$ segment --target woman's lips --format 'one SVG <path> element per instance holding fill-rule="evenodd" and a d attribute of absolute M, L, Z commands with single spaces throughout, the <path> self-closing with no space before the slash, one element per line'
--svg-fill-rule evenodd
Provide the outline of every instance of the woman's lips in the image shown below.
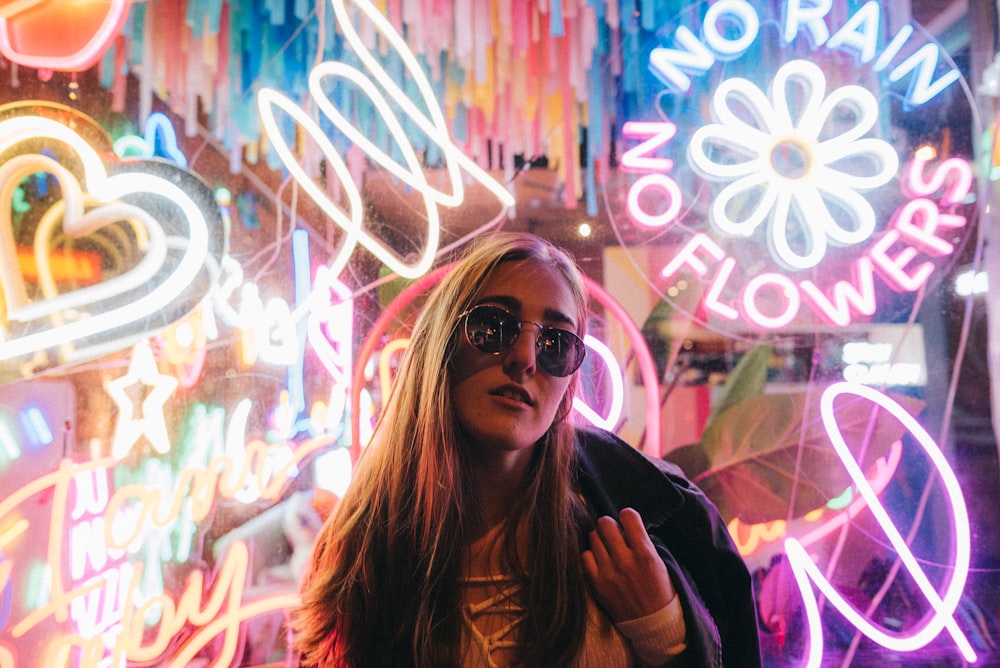
<path fill-rule="evenodd" d="M 534 403 L 528 392 L 519 386 L 511 385 L 506 385 L 490 391 L 490 395 L 502 398 L 532 406 Z"/>

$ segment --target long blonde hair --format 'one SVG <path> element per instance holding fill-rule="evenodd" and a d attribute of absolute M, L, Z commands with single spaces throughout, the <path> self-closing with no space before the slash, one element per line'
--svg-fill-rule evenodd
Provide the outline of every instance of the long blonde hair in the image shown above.
<path fill-rule="evenodd" d="M 576 265 L 566 253 L 532 234 L 496 234 L 482 239 L 452 268 L 429 296 L 418 319 L 371 441 L 362 454 L 349 489 L 317 539 L 310 574 L 303 580 L 302 605 L 292 612 L 295 641 L 304 665 L 437 667 L 457 664 L 460 639 L 460 619 L 458 582 L 465 513 L 478 502 L 467 478 L 466 458 L 450 396 L 451 360 L 458 344 L 456 324 L 461 313 L 472 305 L 481 287 L 498 265 L 514 260 L 531 260 L 558 268 L 573 291 L 578 313 L 586 314 L 586 289 Z M 556 420 L 538 444 L 525 486 L 507 531 L 526 525 L 528 538 L 523 562 L 514 551 L 508 556 L 524 588 L 527 615 L 520 628 L 520 662 L 525 665 L 568 666 L 582 644 L 586 614 L 583 579 L 579 564 L 580 537 L 583 509 L 572 488 L 574 432 L 568 418 L 577 380 L 573 377 Z"/>

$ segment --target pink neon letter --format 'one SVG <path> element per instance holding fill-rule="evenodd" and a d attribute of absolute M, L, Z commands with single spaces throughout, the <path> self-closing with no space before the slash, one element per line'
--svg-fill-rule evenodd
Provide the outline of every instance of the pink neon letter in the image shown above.
<path fill-rule="evenodd" d="M 782 274 L 772 273 L 764 273 L 755 277 L 748 283 L 743 295 L 743 306 L 748 318 L 755 323 L 763 327 L 773 329 L 783 327 L 793 320 L 798 312 L 800 304 L 800 298 L 797 288 L 791 280 Z M 783 312 L 774 316 L 768 316 L 757 308 L 755 298 L 760 289 L 769 284 L 775 286 L 778 299 L 784 298 L 786 303 Z"/>
<path fill-rule="evenodd" d="M 709 237 L 702 233 L 697 233 L 673 258 L 661 272 L 662 278 L 668 278 L 677 272 L 685 264 L 702 277 L 708 272 L 708 267 L 694 254 L 699 247 L 707 251 L 710 256 L 717 260 L 722 260 L 725 256 L 724 250 Z"/>
<path fill-rule="evenodd" d="M 805 280 L 800 283 L 801 290 L 812 302 L 828 322 L 842 326 L 850 324 L 852 320 L 850 305 L 854 306 L 860 313 L 871 316 L 876 311 L 876 304 L 873 276 L 873 261 L 867 257 L 861 257 L 855 265 L 855 280 L 857 286 L 847 281 L 839 281 L 834 284 L 832 299 L 828 299 L 825 293 L 811 281 Z"/>
<path fill-rule="evenodd" d="M 675 181 L 665 174 L 654 173 L 642 176 L 630 187 L 627 197 L 627 209 L 631 219 L 637 224 L 649 227 L 661 227 L 667 225 L 675 219 L 680 210 L 682 196 L 679 188 Z M 655 188 L 661 190 L 669 201 L 666 210 L 658 214 L 651 214 L 644 210 L 640 204 L 639 199 L 641 192 L 648 188 Z"/>
<path fill-rule="evenodd" d="M 670 141 L 676 132 L 676 126 L 669 122 L 648 122 L 630 121 L 623 124 L 622 131 L 624 138 L 649 138 L 636 146 L 625 151 L 620 161 L 623 170 L 629 171 L 667 172 L 673 167 L 673 161 L 667 158 L 651 156 L 655 151 Z"/>
<path fill-rule="evenodd" d="M 928 199 L 920 198 L 909 202 L 901 208 L 895 226 L 903 237 L 931 255 L 941 256 L 950 254 L 954 249 L 953 245 L 933 235 L 939 226 L 950 229 L 964 226 L 966 221 L 964 217 L 951 214 L 940 215 L 936 204 Z M 923 225 L 914 224 L 915 220 L 923 220 Z"/>
<path fill-rule="evenodd" d="M 908 246 L 892 258 L 888 254 L 888 249 L 900 239 L 900 232 L 894 229 L 886 232 L 882 238 L 877 241 L 871 249 L 870 256 L 876 268 L 880 270 L 886 281 L 897 291 L 916 291 L 925 283 L 934 270 L 934 265 L 930 262 L 926 262 L 918 267 L 912 274 L 908 274 L 904 269 L 918 253 L 912 246 Z"/>
<path fill-rule="evenodd" d="M 940 190 L 950 175 L 950 185 L 943 194 L 941 200 L 941 205 L 948 206 L 961 203 L 969 193 L 973 178 L 972 169 L 968 162 L 959 158 L 951 158 L 938 165 L 927 181 L 923 180 L 923 171 L 926 164 L 933 155 L 933 151 L 921 149 L 916 152 L 910 169 L 904 182 L 907 192 L 913 196 L 928 197 Z"/>
<path fill-rule="evenodd" d="M 738 316 L 738 312 L 733 308 L 719 301 L 722 290 L 729 278 L 736 264 L 736 260 L 730 257 L 726 257 L 716 274 L 703 302 L 706 309 L 728 320 L 735 320 Z"/>

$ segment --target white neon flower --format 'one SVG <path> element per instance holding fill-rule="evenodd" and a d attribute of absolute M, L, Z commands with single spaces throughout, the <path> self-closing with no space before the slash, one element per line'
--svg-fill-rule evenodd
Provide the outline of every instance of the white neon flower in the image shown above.
<path fill-rule="evenodd" d="M 874 209 L 860 193 L 885 185 L 898 170 L 898 156 L 887 141 L 863 136 L 876 124 L 879 106 L 872 93 L 858 85 L 843 86 L 826 95 L 826 80 L 820 68 L 807 60 L 790 61 L 777 72 L 767 95 L 746 78 L 729 78 L 719 86 L 712 100 L 713 122 L 696 130 L 689 145 L 689 162 L 704 178 L 730 182 L 713 201 L 709 219 L 719 232 L 733 237 L 750 237 L 763 222 L 768 221 L 768 241 L 772 255 L 789 269 L 799 270 L 816 266 L 824 257 L 829 243 L 845 247 L 865 241 L 874 232 L 876 221 Z"/>

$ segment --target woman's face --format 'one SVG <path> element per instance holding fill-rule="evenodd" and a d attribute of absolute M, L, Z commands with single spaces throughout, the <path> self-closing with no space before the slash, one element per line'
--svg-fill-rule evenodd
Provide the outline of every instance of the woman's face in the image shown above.
<path fill-rule="evenodd" d="M 521 333 L 510 349 L 495 355 L 481 352 L 470 345 L 460 329 L 458 347 L 451 367 L 451 386 L 452 400 L 459 424 L 483 454 L 499 455 L 525 452 L 544 435 L 552 423 L 570 384 L 571 376 L 559 377 L 549 375 L 537 365 L 535 343 L 539 329 L 527 323 L 521 323 Z M 495 270 L 482 287 L 473 305 L 487 304 L 504 307 L 518 319 L 579 332 L 582 324 L 574 293 L 566 279 L 557 269 L 533 260 L 504 262 Z"/>

